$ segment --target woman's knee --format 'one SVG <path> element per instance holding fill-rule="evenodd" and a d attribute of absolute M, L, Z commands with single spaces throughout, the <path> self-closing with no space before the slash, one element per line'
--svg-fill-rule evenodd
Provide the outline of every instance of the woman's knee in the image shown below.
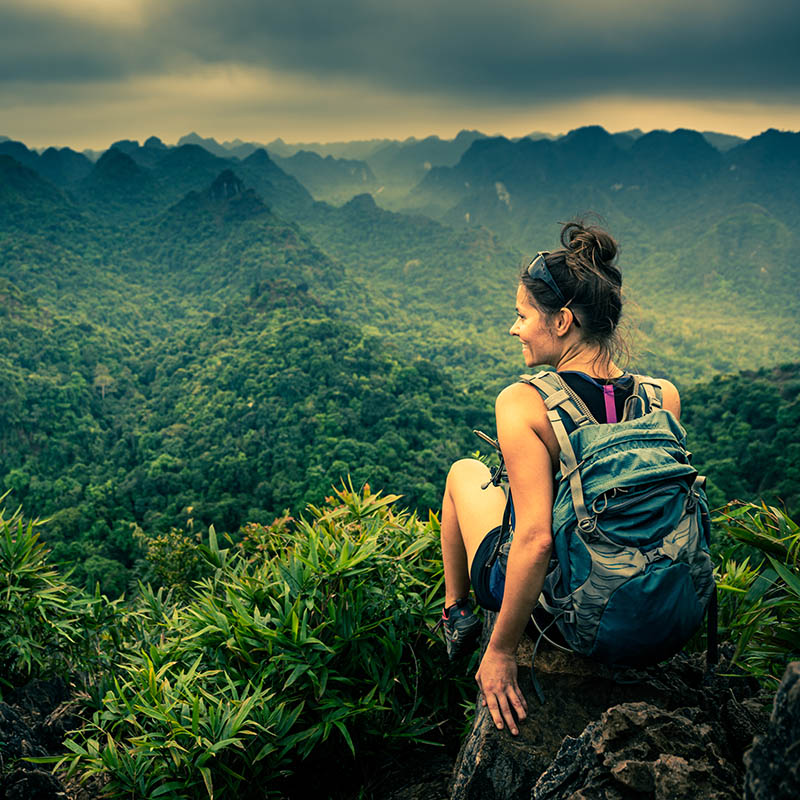
<path fill-rule="evenodd" d="M 502 487 L 487 485 L 491 478 L 491 472 L 485 464 L 476 459 L 462 459 L 452 464 L 447 478 L 444 507 L 451 509 L 458 523 L 458 527 L 470 564 L 480 543 L 489 531 L 501 523 L 506 500 Z"/>
<path fill-rule="evenodd" d="M 483 484 L 491 475 L 489 468 L 482 462 L 473 458 L 465 458 L 457 461 L 452 464 L 448 473 L 447 480 L 447 486 L 450 491 L 455 485 L 472 484 Z"/>
<path fill-rule="evenodd" d="M 501 512 L 505 502 L 505 494 L 500 487 L 486 485 L 491 481 L 492 474 L 489 468 L 481 461 L 471 458 L 465 458 L 453 463 L 447 477 L 445 494 L 458 506 L 459 518 L 463 517 L 461 511 L 467 510 L 469 514 L 474 510 L 486 507 L 493 508 L 499 505 Z"/>

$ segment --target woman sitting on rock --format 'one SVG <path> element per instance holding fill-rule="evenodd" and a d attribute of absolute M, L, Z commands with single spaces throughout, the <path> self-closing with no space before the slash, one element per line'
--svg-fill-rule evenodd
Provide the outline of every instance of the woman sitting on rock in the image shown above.
<path fill-rule="evenodd" d="M 511 526 L 513 533 L 507 557 L 488 562 L 498 549 L 506 498 L 503 489 L 492 483 L 489 469 L 478 460 L 466 459 L 453 463 L 447 478 L 442 507 L 441 532 L 446 594 L 442 620 L 450 659 L 473 649 L 482 628 L 467 599 L 471 582 L 479 605 L 499 613 L 476 677 L 484 700 L 498 729 L 506 725 L 514 735 L 518 732 L 516 720 L 526 717 L 526 701 L 518 685 L 515 651 L 541 591 L 551 555 L 554 476 L 559 466 L 559 446 L 540 393 L 528 383 L 519 382 L 506 387 L 496 399 L 496 427 L 513 499 Z M 617 328 L 622 309 L 621 274 L 615 263 L 618 245 L 605 230 L 571 221 L 562 228 L 560 250 L 539 254 L 521 274 L 516 297 L 516 318 L 509 333 L 519 339 L 526 366 L 551 365 L 599 423 L 622 420 L 625 402 L 633 392 L 634 380 L 614 360 L 619 348 Z M 663 409 L 680 416 L 679 393 L 669 381 L 661 380 Z"/>

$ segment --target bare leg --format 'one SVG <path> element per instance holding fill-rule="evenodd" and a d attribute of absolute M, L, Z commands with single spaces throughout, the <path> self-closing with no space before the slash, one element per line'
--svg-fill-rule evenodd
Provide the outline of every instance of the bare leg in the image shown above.
<path fill-rule="evenodd" d="M 505 501 L 505 493 L 499 487 L 489 486 L 484 490 L 480 487 L 491 478 L 489 470 L 482 462 L 475 459 L 463 459 L 453 464 L 448 475 L 443 500 L 441 522 L 441 538 L 445 583 L 445 606 L 449 607 L 459 599 L 466 597 L 470 588 L 469 570 L 476 552 L 482 540 L 490 530 L 501 524 Z"/>

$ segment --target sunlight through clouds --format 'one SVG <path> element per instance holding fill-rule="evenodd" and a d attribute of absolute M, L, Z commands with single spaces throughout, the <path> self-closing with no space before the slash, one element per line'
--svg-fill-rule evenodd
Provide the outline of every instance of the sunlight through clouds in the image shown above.
<path fill-rule="evenodd" d="M 154 5 L 150 0 L 5 0 L 7 5 L 34 10 L 71 18 L 122 27 L 138 27 L 144 23 L 147 10 Z"/>
<path fill-rule="evenodd" d="M 225 138 L 282 136 L 292 138 L 453 135 L 463 127 L 520 136 L 534 130 L 559 133 L 584 124 L 601 124 L 610 130 L 688 127 L 751 135 L 772 126 L 800 128 L 799 48 L 800 8 L 788 0 L 764 0 L 757 9 L 750 0 L 559 0 L 500 0 L 491 6 L 480 0 L 408 0 L 401 5 L 364 0 L 340 0 L 335 4 L 314 0 L 116 0 L 5 0 L 0 7 L 0 133 L 40 146 L 54 142 L 62 132 L 73 146 L 103 146 L 111 140 L 157 130 L 174 137 L 200 126 Z"/>

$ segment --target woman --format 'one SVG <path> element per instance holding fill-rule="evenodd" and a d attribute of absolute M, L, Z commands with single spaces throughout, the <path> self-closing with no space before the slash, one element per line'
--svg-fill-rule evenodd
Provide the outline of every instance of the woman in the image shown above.
<path fill-rule="evenodd" d="M 516 648 L 541 591 L 551 554 L 554 477 L 559 461 L 559 447 L 540 394 L 534 387 L 521 381 L 505 388 L 496 399 L 496 427 L 513 498 L 512 539 L 504 572 L 500 561 L 486 569 L 487 559 L 496 551 L 506 499 L 503 489 L 490 483 L 489 469 L 479 461 L 467 458 L 451 465 L 443 498 L 441 532 L 446 594 L 442 620 L 451 659 L 475 644 L 481 627 L 467 600 L 471 581 L 480 606 L 500 612 L 475 679 L 496 726 L 518 734 L 517 720 L 526 717 L 526 702 L 517 682 Z M 519 339 L 526 366 L 547 365 L 554 367 L 571 390 L 580 397 L 598 422 L 613 422 L 621 418 L 625 401 L 632 393 L 633 379 L 613 361 L 619 346 L 617 330 L 622 308 L 621 273 L 615 264 L 617 244 L 605 230 L 571 221 L 561 231 L 562 250 L 539 254 L 521 274 L 516 297 L 516 319 L 509 332 Z M 679 418 L 680 398 L 672 383 L 662 380 L 663 407 Z"/>

